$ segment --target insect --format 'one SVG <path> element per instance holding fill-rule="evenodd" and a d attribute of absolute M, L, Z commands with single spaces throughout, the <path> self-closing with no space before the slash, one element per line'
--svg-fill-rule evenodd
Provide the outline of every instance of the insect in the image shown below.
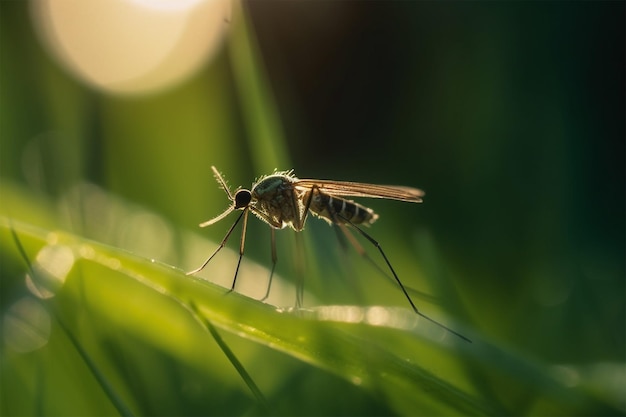
<path fill-rule="evenodd" d="M 235 210 L 242 211 L 216 249 L 201 266 L 186 275 L 192 275 L 203 270 L 212 259 L 224 246 L 238 223 L 243 219 L 238 261 L 230 291 L 234 290 L 240 265 L 244 254 L 248 216 L 250 212 L 270 226 L 271 234 L 272 266 L 266 295 L 263 299 L 267 298 L 277 260 L 275 245 L 275 230 L 290 227 L 297 232 L 303 231 L 309 213 L 339 227 L 348 239 L 360 253 L 365 254 L 347 228 L 353 228 L 377 248 L 414 312 L 420 316 L 469 342 L 468 338 L 427 316 L 418 310 L 379 243 L 363 230 L 359 225 L 372 225 L 379 217 L 373 210 L 344 197 L 358 197 L 388 199 L 417 203 L 422 203 L 423 191 L 412 187 L 368 184 L 355 182 L 309 179 L 299 179 L 294 175 L 293 170 L 276 172 L 262 177 L 253 184 L 250 190 L 239 187 L 232 193 L 218 170 L 212 165 L 215 178 L 227 195 L 232 204 L 221 214 L 199 225 L 205 227 L 215 224 Z"/>

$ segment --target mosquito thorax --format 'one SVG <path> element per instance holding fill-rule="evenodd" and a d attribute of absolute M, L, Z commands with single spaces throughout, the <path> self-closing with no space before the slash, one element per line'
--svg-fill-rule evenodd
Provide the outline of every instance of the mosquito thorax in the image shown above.
<path fill-rule="evenodd" d="M 292 186 L 293 178 L 284 174 L 273 174 L 275 175 L 270 175 L 261 179 L 253 186 L 252 193 L 255 199 L 270 199 L 282 194 L 287 190 L 291 190 Z"/>
<path fill-rule="evenodd" d="M 235 209 L 240 209 L 244 208 L 248 206 L 252 198 L 251 191 L 250 191 L 246 189 L 241 189 L 236 192 L 234 199 L 235 201 Z"/>
<path fill-rule="evenodd" d="M 291 226 L 294 230 L 298 231 L 302 230 L 304 224 L 301 209 L 301 203 L 293 184 L 297 179 L 289 171 L 285 172 L 279 172 L 259 179 L 253 186 L 251 191 L 252 195 L 252 212 L 264 221 L 274 228 L 281 229 L 287 226 Z"/>

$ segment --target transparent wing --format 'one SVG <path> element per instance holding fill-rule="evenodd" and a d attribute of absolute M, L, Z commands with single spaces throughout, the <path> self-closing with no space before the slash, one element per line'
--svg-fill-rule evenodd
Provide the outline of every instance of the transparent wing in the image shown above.
<path fill-rule="evenodd" d="M 372 198 L 391 199 L 409 202 L 421 203 L 424 193 L 421 189 L 403 186 L 381 185 L 353 182 L 328 180 L 300 179 L 294 182 L 295 188 L 306 189 L 316 188 L 323 193 L 340 197 L 359 197 Z"/>

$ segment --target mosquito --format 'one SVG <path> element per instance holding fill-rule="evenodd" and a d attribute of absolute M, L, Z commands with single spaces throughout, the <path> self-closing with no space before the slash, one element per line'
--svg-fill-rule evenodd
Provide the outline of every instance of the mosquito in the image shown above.
<path fill-rule="evenodd" d="M 343 181 L 308 179 L 300 179 L 295 176 L 293 170 L 276 172 L 259 178 L 252 186 L 250 190 L 238 187 L 233 194 L 218 170 L 213 165 L 211 168 L 217 181 L 232 203 L 223 213 L 199 225 L 205 227 L 215 224 L 237 209 L 241 212 L 216 249 L 201 266 L 186 275 L 193 275 L 204 269 L 220 250 L 224 247 L 238 223 L 243 219 L 239 250 L 239 256 L 230 292 L 234 290 L 240 265 L 244 254 L 248 218 L 250 212 L 271 227 L 271 242 L 272 266 L 266 295 L 262 300 L 268 297 L 277 260 L 275 242 L 275 230 L 290 227 L 297 232 L 303 231 L 309 213 L 339 227 L 346 237 L 359 253 L 365 256 L 365 253 L 347 227 L 353 228 L 378 250 L 414 312 L 418 315 L 466 341 L 471 342 L 468 338 L 438 322 L 419 311 L 391 264 L 380 244 L 358 225 L 372 225 L 379 217 L 373 210 L 344 197 L 388 199 L 421 204 L 424 192 L 419 189 L 405 186 L 381 185 Z"/>

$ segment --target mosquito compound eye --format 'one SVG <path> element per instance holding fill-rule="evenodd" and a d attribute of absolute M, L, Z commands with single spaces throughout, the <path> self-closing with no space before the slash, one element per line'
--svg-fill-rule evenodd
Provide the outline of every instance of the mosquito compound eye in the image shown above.
<path fill-rule="evenodd" d="M 237 191 L 235 195 L 235 208 L 238 209 L 243 208 L 248 206 L 251 200 L 251 193 L 250 191 L 245 189 L 240 189 L 242 190 Z"/>

